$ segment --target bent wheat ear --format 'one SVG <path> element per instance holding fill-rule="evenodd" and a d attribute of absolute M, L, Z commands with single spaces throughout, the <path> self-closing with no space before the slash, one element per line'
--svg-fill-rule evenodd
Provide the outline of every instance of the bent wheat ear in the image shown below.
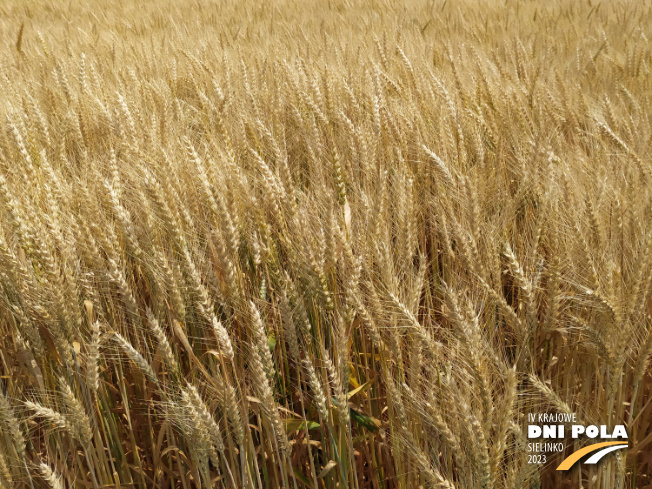
<path fill-rule="evenodd" d="M 303 364 L 308 376 L 308 380 L 313 393 L 313 398 L 319 414 L 320 418 L 324 421 L 328 420 L 328 413 L 326 405 L 326 398 L 325 398 L 321 383 L 318 378 L 312 363 L 309 359 L 304 359 Z"/>
<path fill-rule="evenodd" d="M 96 321 L 91 324 L 91 329 L 92 333 L 91 340 L 88 346 L 88 350 L 86 360 L 86 380 L 89 387 L 93 392 L 97 392 L 99 385 L 99 365 L 101 337 L 100 326 L 99 321 Z"/>
<path fill-rule="evenodd" d="M 538 378 L 530 373 L 529 378 L 530 382 L 532 385 L 547 401 L 551 403 L 553 407 L 561 413 L 573 414 L 573 411 L 568 404 L 563 401 L 551 388 L 546 385 Z"/>
<path fill-rule="evenodd" d="M 249 305 L 253 335 L 262 363 L 263 368 L 268 379 L 273 380 L 275 370 L 271 353 L 268 344 L 268 339 L 263 322 L 257 307 L 252 300 Z"/>
<path fill-rule="evenodd" d="M 51 489 L 64 489 L 64 487 L 60 476 L 51 469 L 50 466 L 45 463 L 41 463 L 39 466 L 39 471 L 44 479 L 48 484 Z"/>
<path fill-rule="evenodd" d="M 63 377 L 59 377 L 59 382 L 62 391 L 65 404 L 70 414 L 67 419 L 73 429 L 73 434 L 82 444 L 85 448 L 89 448 L 92 443 L 93 432 L 90 421 L 88 417 L 84 406 L 75 396 L 71 388 Z"/>
<path fill-rule="evenodd" d="M 219 344 L 221 352 L 225 357 L 226 361 L 232 362 L 234 359 L 234 353 L 232 344 L 228 333 L 226 329 L 216 317 L 212 317 L 212 322 L 213 330 Z"/>
<path fill-rule="evenodd" d="M 116 332 L 114 332 L 113 337 L 127 355 L 139 368 L 148 379 L 158 385 L 159 381 L 150 364 L 147 361 L 123 336 Z"/>
<path fill-rule="evenodd" d="M 195 386 L 187 384 L 184 396 L 192 407 L 204 429 L 209 433 L 211 440 L 215 447 L 219 452 L 223 452 L 225 448 L 220 428 L 209 411 L 203 400 L 199 394 Z"/>
<path fill-rule="evenodd" d="M 234 387 L 229 383 L 225 381 L 224 388 L 225 389 L 224 396 L 224 408 L 226 412 L 234 433 L 236 441 L 241 447 L 245 438 L 245 432 L 243 427 L 240 407 L 236 398 L 236 392 Z"/>
<path fill-rule="evenodd" d="M 36 416 L 46 419 L 54 428 L 66 430 L 70 435 L 76 432 L 65 416 L 58 412 L 50 408 L 38 404 L 31 401 L 25 401 L 26 408 L 34 412 Z"/>
<path fill-rule="evenodd" d="M 328 371 L 332 390 L 336 400 L 337 400 L 337 409 L 340 417 L 340 421 L 343 425 L 347 425 L 350 420 L 350 416 L 348 400 L 344 391 L 345 387 L 342 381 L 342 376 L 340 375 L 340 371 L 328 357 L 324 355 L 324 359 Z"/>
<path fill-rule="evenodd" d="M 281 420 L 276 402 L 267 375 L 265 371 L 259 351 L 258 345 L 251 345 L 250 349 L 251 353 L 251 365 L 252 379 L 256 391 L 262 402 L 261 406 L 269 420 L 277 442 L 283 452 L 289 452 L 291 448 L 288 441 L 286 432 Z"/>
<path fill-rule="evenodd" d="M 168 368 L 175 372 L 178 371 L 178 365 L 170 344 L 166 335 L 152 311 L 148 308 L 146 312 L 149 326 L 157 341 L 164 360 Z"/>

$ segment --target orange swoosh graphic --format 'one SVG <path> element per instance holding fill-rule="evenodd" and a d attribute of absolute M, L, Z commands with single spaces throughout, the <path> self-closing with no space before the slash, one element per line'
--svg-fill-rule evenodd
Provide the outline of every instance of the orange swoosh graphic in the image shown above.
<path fill-rule="evenodd" d="M 622 445 L 627 443 L 624 441 L 618 441 L 614 442 L 604 442 L 590 445 L 579 450 L 578 450 L 570 455 L 558 466 L 556 470 L 560 470 L 562 471 L 570 469 L 580 458 L 587 454 L 608 446 L 617 445 Z"/>

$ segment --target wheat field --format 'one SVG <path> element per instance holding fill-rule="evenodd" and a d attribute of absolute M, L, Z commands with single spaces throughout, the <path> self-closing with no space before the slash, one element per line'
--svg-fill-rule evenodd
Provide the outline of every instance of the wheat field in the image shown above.
<path fill-rule="evenodd" d="M 484 1 L 294 0 L 254 1 L 3 0 L 0 11 L 0 488 L 241 488 L 245 489 L 580 488 L 652 488 L 652 43 L 652 1 Z M 588 440 L 572 440 L 543 464 L 529 461 L 527 424 L 529 413 L 575 414 L 580 423 L 626 427 L 629 447 L 594 465 L 579 464 L 566 473 L 554 470 L 562 459 Z"/>

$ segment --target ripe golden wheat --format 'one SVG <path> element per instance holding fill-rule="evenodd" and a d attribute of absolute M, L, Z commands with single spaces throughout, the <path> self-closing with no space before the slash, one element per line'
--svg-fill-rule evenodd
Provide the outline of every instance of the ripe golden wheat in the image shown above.
<path fill-rule="evenodd" d="M 358 0 L 245 2 L 148 0 L 144 2 L 5 0 L 0 9 L 0 488 L 350 488 L 652 488 L 652 283 L 652 3 L 645 1 L 479 2 Z M 554 471 L 564 454 L 549 457 L 545 465 L 528 464 L 527 414 L 540 412 L 576 413 L 583 422 L 627 426 L 629 449 L 565 474 Z"/>

